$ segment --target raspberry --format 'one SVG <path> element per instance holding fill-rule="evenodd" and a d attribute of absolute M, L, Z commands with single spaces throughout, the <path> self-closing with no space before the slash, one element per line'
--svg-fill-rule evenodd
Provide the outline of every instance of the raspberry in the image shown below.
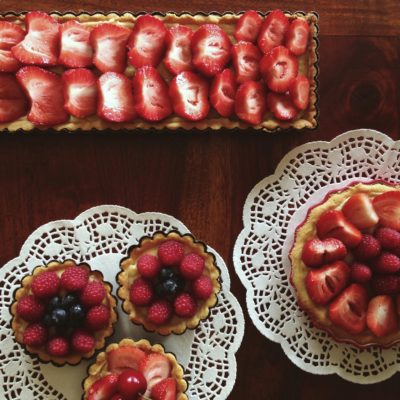
<path fill-rule="evenodd" d="M 34 347 L 39 347 L 45 344 L 45 343 L 47 339 L 47 331 L 44 325 L 40 323 L 33 323 L 35 324 L 28 325 L 25 330 L 23 336 L 23 343 L 26 345 Z"/>
<path fill-rule="evenodd" d="M 390 228 L 380 228 L 375 231 L 375 236 L 380 243 L 383 248 L 386 249 L 392 250 L 400 248 L 400 232 Z"/>
<path fill-rule="evenodd" d="M 160 245 L 158 249 L 158 256 L 160 261 L 162 265 L 169 266 L 178 265 L 182 260 L 184 256 L 184 246 L 179 242 L 175 240 L 167 240 Z"/>
<path fill-rule="evenodd" d="M 149 254 L 145 254 L 141 256 L 140 256 L 137 262 L 137 268 L 139 273 L 142 277 L 151 279 L 152 278 L 156 277 L 161 267 L 161 265 L 157 257 Z"/>
<path fill-rule="evenodd" d="M 130 288 L 130 301 L 134 304 L 140 306 L 144 306 L 149 305 L 153 297 L 153 290 L 151 284 L 142 278 L 137 278 L 133 283 Z"/>
<path fill-rule="evenodd" d="M 81 304 L 87 308 L 97 305 L 101 304 L 106 295 L 106 290 L 101 282 L 95 280 L 88 283 L 85 287 L 80 294 L 80 298 Z"/>
<path fill-rule="evenodd" d="M 372 272 L 369 266 L 366 265 L 361 263 L 352 263 L 350 273 L 352 281 L 358 283 L 364 283 L 368 282 L 371 278 L 372 276 Z"/>
<path fill-rule="evenodd" d="M 386 252 L 383 252 L 379 257 L 376 262 L 375 267 L 376 271 L 382 273 L 395 273 L 400 270 L 400 258 L 394 254 Z"/>
<path fill-rule="evenodd" d="M 188 293 L 182 293 L 176 297 L 174 301 L 174 310 L 176 315 L 183 318 L 189 318 L 194 316 L 196 312 L 197 308 L 197 305 L 195 299 Z"/>
<path fill-rule="evenodd" d="M 381 251 L 381 247 L 380 243 L 376 238 L 369 234 L 363 234 L 361 241 L 355 249 L 354 247 L 353 253 L 356 259 L 363 261 L 371 259 L 377 257 Z"/>
<path fill-rule="evenodd" d="M 95 344 L 95 340 L 93 336 L 89 333 L 83 330 L 77 330 L 73 333 L 72 337 L 72 341 L 71 339 L 73 349 L 77 352 L 82 354 L 91 352 L 93 349 Z"/>
<path fill-rule="evenodd" d="M 110 318 L 110 311 L 108 307 L 104 305 L 93 306 L 87 313 L 86 318 L 86 324 L 92 331 L 96 331 L 106 327 L 108 325 Z"/>
<path fill-rule="evenodd" d="M 49 340 L 46 347 L 49 354 L 53 356 L 61 357 L 66 356 L 69 352 L 69 344 L 67 340 L 65 338 L 61 337 L 53 337 L 53 338 Z"/>
<path fill-rule="evenodd" d="M 185 255 L 180 265 L 180 272 L 183 277 L 187 279 L 192 280 L 197 278 L 201 276 L 203 272 L 205 263 L 202 257 L 195 253 L 190 253 Z"/>
<path fill-rule="evenodd" d="M 28 295 L 21 298 L 17 303 L 17 314 L 27 322 L 36 322 L 40 321 L 43 317 L 45 313 L 45 307 L 43 303 L 42 303 L 32 295 Z"/>
<path fill-rule="evenodd" d="M 394 294 L 399 292 L 400 286 L 400 277 L 396 275 L 374 275 L 372 279 L 372 288 L 376 294 Z"/>
<path fill-rule="evenodd" d="M 53 271 L 45 271 L 34 277 L 31 287 L 32 291 L 36 297 L 41 298 L 47 298 L 52 297 L 57 294 L 59 290 L 60 280 L 56 273 Z"/>
<path fill-rule="evenodd" d="M 61 286 L 65 289 L 70 292 L 79 291 L 83 289 L 87 285 L 88 281 L 89 274 L 86 268 L 77 266 L 73 266 L 66 269 L 63 273 L 61 277 Z"/>
<path fill-rule="evenodd" d="M 193 281 L 192 288 L 193 293 L 196 298 L 204 300 L 209 298 L 211 295 L 213 291 L 213 285 L 211 279 L 207 276 L 200 276 L 200 277 Z"/>
<path fill-rule="evenodd" d="M 171 318 L 172 314 L 172 308 L 170 304 L 167 300 L 158 300 L 153 303 L 149 308 L 147 317 L 149 321 L 157 325 L 160 325 L 165 323 Z"/>

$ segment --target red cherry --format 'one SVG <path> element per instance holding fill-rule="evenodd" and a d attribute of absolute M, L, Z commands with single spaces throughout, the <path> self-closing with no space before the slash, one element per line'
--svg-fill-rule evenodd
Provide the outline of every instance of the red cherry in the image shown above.
<path fill-rule="evenodd" d="M 122 394 L 116 393 L 118 394 L 114 394 L 110 399 L 111 400 L 124 400 L 124 398 L 120 395 Z"/>
<path fill-rule="evenodd" d="M 122 398 L 126 400 L 138 400 L 140 394 L 145 394 L 147 387 L 147 382 L 144 376 L 139 372 L 132 369 L 128 369 L 120 374 L 118 381 L 118 391 Z"/>

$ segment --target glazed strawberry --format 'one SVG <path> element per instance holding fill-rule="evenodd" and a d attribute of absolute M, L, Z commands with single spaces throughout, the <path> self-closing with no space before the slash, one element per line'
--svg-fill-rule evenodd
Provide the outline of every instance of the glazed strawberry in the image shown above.
<path fill-rule="evenodd" d="M 6 21 L 0 21 L 0 71 L 5 72 L 14 72 L 18 70 L 20 66 L 19 62 L 12 53 L 11 48 L 21 42 L 25 36 L 25 31 L 17 24 Z"/>
<path fill-rule="evenodd" d="M 148 65 L 156 67 L 162 60 L 165 51 L 167 30 L 163 22 L 159 19 L 150 15 L 144 15 L 139 17 L 136 21 L 129 39 L 128 46 L 129 51 L 128 55 L 130 63 L 136 68 L 139 68 Z"/>
<path fill-rule="evenodd" d="M 329 237 L 333 237 L 338 239 L 342 241 L 346 246 L 351 247 L 355 247 L 361 242 L 362 236 L 361 232 L 345 218 L 342 212 L 337 210 L 328 210 L 321 215 L 316 224 L 318 235 L 321 239 Z"/>
<path fill-rule="evenodd" d="M 373 291 L 377 294 L 394 294 L 399 292 L 400 288 L 400 277 L 396 275 L 391 274 L 387 275 L 380 275 L 374 274 L 371 281 Z"/>
<path fill-rule="evenodd" d="M 147 383 L 146 379 L 141 372 L 133 369 L 127 369 L 120 374 L 118 380 L 117 389 L 119 394 L 121 394 L 123 398 L 128 399 L 137 399 L 146 392 L 147 387 Z"/>
<path fill-rule="evenodd" d="M 247 81 L 254 80 L 258 80 L 260 75 L 259 66 L 262 55 L 259 49 L 253 44 L 249 42 L 241 41 L 232 46 L 232 60 L 235 71 L 237 81 L 239 84 Z"/>
<path fill-rule="evenodd" d="M 68 115 L 64 109 L 64 100 L 62 95 L 63 91 L 63 85 L 60 76 L 54 73 L 38 67 L 32 66 L 22 67 L 17 73 L 16 76 L 20 84 L 24 89 L 31 101 L 31 106 L 27 119 L 35 125 L 56 125 L 67 121 Z"/>
<path fill-rule="evenodd" d="M 271 92 L 267 94 L 267 100 L 268 109 L 273 113 L 274 117 L 278 119 L 283 121 L 287 121 L 291 120 L 297 116 L 298 111 L 294 105 L 290 96 L 286 94 L 277 94 Z"/>
<path fill-rule="evenodd" d="M 237 41 L 242 41 L 256 42 L 263 20 L 261 16 L 254 10 L 248 10 L 240 17 L 236 25 L 234 35 Z"/>
<path fill-rule="evenodd" d="M 152 66 L 145 66 L 137 70 L 133 79 L 133 88 L 135 109 L 138 116 L 148 121 L 159 121 L 169 116 L 173 112 L 171 101 L 169 97 L 168 86 L 158 71 Z"/>
<path fill-rule="evenodd" d="M 27 14 L 25 18 L 25 22 L 27 29 L 27 34 L 21 42 L 12 48 L 12 52 L 15 58 L 24 64 L 33 65 L 54 66 L 58 64 L 59 40 L 60 35 L 58 22 L 50 16 L 42 12 L 34 11 Z"/>
<path fill-rule="evenodd" d="M 289 90 L 295 79 L 298 73 L 298 61 L 296 57 L 292 55 L 286 47 L 282 46 L 279 46 L 274 48 L 261 58 L 260 67 L 260 72 L 270 90 L 279 93 L 283 93 Z"/>
<path fill-rule="evenodd" d="M 295 107 L 300 110 L 306 110 L 309 104 L 310 94 L 310 83 L 306 76 L 300 75 L 295 78 L 292 83 L 289 89 L 290 96 Z"/>
<path fill-rule="evenodd" d="M 88 400 L 107 400 L 113 396 L 117 391 L 118 379 L 118 375 L 112 373 L 107 375 L 106 375 L 95 382 L 90 388 L 88 392 Z"/>
<path fill-rule="evenodd" d="M 176 398 L 176 380 L 173 378 L 167 378 L 160 381 L 155 385 L 153 387 L 151 391 L 151 398 L 154 400 L 175 400 Z"/>
<path fill-rule="evenodd" d="M 380 243 L 382 247 L 382 248 L 390 250 L 399 249 L 400 247 L 400 232 L 390 228 L 380 228 L 375 231 L 375 236 Z"/>
<path fill-rule="evenodd" d="M 177 316 L 184 318 L 190 318 L 194 316 L 197 310 L 197 304 L 195 300 L 191 294 L 185 292 L 180 294 L 175 298 L 174 303 L 174 311 Z"/>
<path fill-rule="evenodd" d="M 153 289 L 151 283 L 142 278 L 137 278 L 133 283 L 130 288 L 130 301 L 134 304 L 140 306 L 145 306 L 149 305 L 153 298 Z"/>
<path fill-rule="evenodd" d="M 318 269 L 309 270 L 307 274 L 305 282 L 307 291 L 314 303 L 322 305 L 326 304 L 331 301 L 334 297 L 344 289 L 348 282 L 350 277 L 350 270 L 347 264 L 342 261 L 338 261 L 324 266 Z"/>
<path fill-rule="evenodd" d="M 45 307 L 43 303 L 33 295 L 27 295 L 18 300 L 17 305 L 17 314 L 27 322 L 37 322 L 41 320 L 45 313 Z"/>
<path fill-rule="evenodd" d="M 315 238 L 307 241 L 304 245 L 302 252 L 302 260 L 306 266 L 311 267 L 318 267 L 324 264 L 330 263 L 339 260 L 343 259 L 347 254 L 347 250 L 343 243 L 339 240 L 334 238 L 329 238 L 322 240 Z"/>
<path fill-rule="evenodd" d="M 179 271 L 182 277 L 189 280 L 193 280 L 201 276 L 203 272 L 205 264 L 204 259 L 196 253 L 187 253 L 184 257 L 179 266 Z"/>
<path fill-rule="evenodd" d="M 194 296 L 198 299 L 204 300 L 208 299 L 211 295 L 213 291 L 213 285 L 211 280 L 208 276 L 202 275 L 193 281 L 192 286 L 192 292 Z"/>
<path fill-rule="evenodd" d="M 158 249 L 158 257 L 162 265 L 169 266 L 177 265 L 183 260 L 184 256 L 184 248 L 183 244 L 178 241 L 174 240 L 168 240 L 162 243 L 161 243 Z"/>
<path fill-rule="evenodd" d="M 134 119 L 136 115 L 135 110 L 131 82 L 125 75 L 111 72 L 107 72 L 98 79 L 98 104 L 97 113 L 99 117 L 107 121 L 116 122 L 126 122 Z"/>
<path fill-rule="evenodd" d="M 257 41 L 259 47 L 264 54 L 268 53 L 272 49 L 283 44 L 285 39 L 286 32 L 288 31 L 289 25 L 289 21 L 287 17 L 279 10 L 273 11 L 266 17 L 261 26 Z"/>
<path fill-rule="evenodd" d="M 32 291 L 35 296 L 40 299 L 44 299 L 49 298 L 57 294 L 60 286 L 60 280 L 56 273 L 52 271 L 44 271 L 34 277 L 31 286 Z"/>
<path fill-rule="evenodd" d="M 45 326 L 43 324 L 39 323 L 33 323 L 35 324 L 28 325 L 25 329 L 24 333 L 23 334 L 23 343 L 28 346 L 36 347 L 40 347 L 44 345 L 46 343 L 47 337 L 47 330 Z"/>
<path fill-rule="evenodd" d="M 263 120 L 264 115 L 266 111 L 266 104 L 265 89 L 261 82 L 248 81 L 242 84 L 241 84 L 236 93 L 235 102 L 235 112 L 238 118 L 250 124 L 255 125 L 260 124 Z"/>
<path fill-rule="evenodd" d="M 89 329 L 93 331 L 97 331 L 102 329 L 106 327 L 109 323 L 110 319 L 110 311 L 107 306 L 100 304 L 102 305 L 95 306 L 89 309 L 86 315 L 86 324 Z"/>
<path fill-rule="evenodd" d="M 383 252 L 378 258 L 375 263 L 375 270 L 380 273 L 389 274 L 395 273 L 399 271 L 400 269 L 400 258 L 394 254 L 386 252 Z"/>
<path fill-rule="evenodd" d="M 360 230 L 364 229 L 373 228 L 378 222 L 379 218 L 374 209 L 370 197 L 365 193 L 356 193 L 349 198 L 343 206 L 342 211 L 347 220 Z"/>
<path fill-rule="evenodd" d="M 66 338 L 57 336 L 52 338 L 47 342 L 46 349 L 48 353 L 52 356 L 58 357 L 62 357 L 66 356 L 69 352 L 70 351 L 70 347 L 67 339 Z"/>
<path fill-rule="evenodd" d="M 107 353 L 107 361 L 109 370 L 114 373 L 118 374 L 127 369 L 134 369 L 138 370 L 139 366 L 142 361 L 146 356 L 146 353 L 140 349 L 136 347 L 128 346 L 121 346 Z"/>
<path fill-rule="evenodd" d="M 357 283 L 361 283 L 361 284 L 369 282 L 371 280 L 372 274 L 371 268 L 367 265 L 360 263 L 353 263 L 350 268 L 350 271 L 351 281 Z"/>
<path fill-rule="evenodd" d="M 400 191 L 390 191 L 376 196 L 373 200 L 373 206 L 375 210 L 379 217 L 379 223 L 385 227 L 400 231 Z"/>
<path fill-rule="evenodd" d="M 198 71 L 207 76 L 211 77 L 221 72 L 225 68 L 231 57 L 231 43 L 229 38 L 222 28 L 214 24 L 204 24 L 194 33 L 191 44 L 193 64 Z"/>
<path fill-rule="evenodd" d="M 358 334 L 364 331 L 366 324 L 366 315 L 368 303 L 368 297 L 366 289 L 359 284 L 351 284 L 341 293 L 338 296 L 329 306 L 329 318 L 334 324 L 352 334 Z"/>
<path fill-rule="evenodd" d="M 99 25 L 91 31 L 90 37 L 90 41 L 94 51 L 93 64 L 102 72 L 112 72 L 121 73 L 125 71 L 126 67 L 126 46 L 131 32 L 129 29 L 110 23 L 104 23 Z"/>
<path fill-rule="evenodd" d="M 0 73 L 0 122 L 10 122 L 16 120 L 27 113 L 28 107 L 28 102 L 25 94 L 14 75 L 5 73 Z M 0 58 L 1 60 L 1 53 Z"/>
<path fill-rule="evenodd" d="M 305 53 L 308 46 L 309 39 L 310 35 L 310 27 L 306 20 L 298 18 L 291 22 L 287 31 L 286 36 L 286 46 L 294 55 L 299 56 Z"/>
<path fill-rule="evenodd" d="M 216 75 L 213 79 L 210 90 L 210 102 L 213 108 L 223 117 L 227 117 L 231 116 L 234 112 L 236 91 L 237 87 L 236 80 L 235 76 L 231 69 L 226 68 L 220 73 Z"/>
<path fill-rule="evenodd" d="M 353 254 L 355 258 L 359 260 L 364 261 L 372 259 L 376 257 L 380 254 L 381 250 L 381 246 L 378 240 L 373 236 L 369 234 L 363 234 L 360 242 L 353 250 Z"/>
<path fill-rule="evenodd" d="M 89 274 L 88 270 L 82 267 L 76 266 L 72 266 L 65 269 L 61 276 L 61 285 L 66 291 L 70 292 L 79 291 L 85 288 L 88 282 Z"/>
<path fill-rule="evenodd" d="M 152 323 L 156 325 L 160 325 L 164 324 L 169 321 L 172 315 L 172 308 L 169 302 L 165 300 L 157 300 L 151 304 L 148 310 L 147 319 Z"/>
<path fill-rule="evenodd" d="M 70 68 L 88 67 L 92 65 L 93 49 L 90 43 L 90 28 L 87 27 L 75 20 L 71 20 L 64 23 L 60 26 L 60 53 L 58 63 Z"/>
<path fill-rule="evenodd" d="M 191 50 L 191 41 L 193 34 L 193 32 L 191 28 L 187 26 L 177 24 L 173 26 L 168 30 L 165 39 L 167 48 L 163 62 L 167 69 L 174 75 L 176 75 L 184 71 L 188 71 L 193 69 Z"/>
<path fill-rule="evenodd" d="M 81 292 L 79 296 L 80 301 L 82 305 L 86 308 L 101 304 L 106 296 L 106 291 L 103 284 L 96 280 L 88 282 Z"/>
<path fill-rule="evenodd" d="M 369 301 L 366 320 L 368 329 L 372 332 L 373 335 L 380 337 L 386 336 L 394 332 L 398 329 L 397 317 L 396 312 L 395 305 L 392 298 L 387 295 L 381 295 L 373 298 Z"/>
<path fill-rule="evenodd" d="M 139 257 L 139 258 L 137 262 L 137 269 L 140 275 L 145 278 L 152 279 L 150 278 L 155 278 L 159 272 L 161 267 L 161 265 L 157 257 L 153 255 L 148 254 L 144 254 Z"/>
<path fill-rule="evenodd" d="M 171 370 L 171 366 L 169 360 L 163 354 L 157 353 L 150 353 L 142 361 L 139 366 L 139 370 L 143 375 L 147 382 L 147 388 L 145 396 L 149 396 L 154 386 L 161 381 L 169 377 Z"/>
<path fill-rule="evenodd" d="M 83 354 L 88 353 L 92 351 L 95 345 L 95 339 L 93 335 L 83 330 L 75 330 L 72 336 L 71 341 L 72 345 L 72 349 L 77 352 Z"/>
<path fill-rule="evenodd" d="M 79 68 L 77 69 L 71 69 L 64 72 L 62 76 L 64 87 L 64 97 L 65 101 L 64 105 L 65 109 L 69 114 L 78 118 L 84 118 L 96 113 L 97 103 L 97 78 L 90 69 Z"/>

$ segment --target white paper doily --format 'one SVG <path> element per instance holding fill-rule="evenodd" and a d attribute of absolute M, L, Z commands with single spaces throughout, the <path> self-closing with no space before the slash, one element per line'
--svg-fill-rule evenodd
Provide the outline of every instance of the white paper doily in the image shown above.
<path fill-rule="evenodd" d="M 321 201 L 329 191 L 339 188 L 355 180 L 362 181 L 383 178 L 393 181 L 400 181 L 400 141 L 396 142 L 380 132 L 365 129 L 345 132 L 330 142 L 313 142 L 297 147 L 285 156 L 276 169 L 275 174 L 264 179 L 253 188 L 245 203 L 243 214 L 244 227 L 235 244 L 234 253 L 234 265 L 237 273 L 247 290 L 246 297 L 248 310 L 253 323 L 264 336 L 280 344 L 286 354 L 293 363 L 304 370 L 316 374 L 337 374 L 347 380 L 358 383 L 374 383 L 387 379 L 400 369 L 400 344 L 388 349 L 371 348 L 362 350 L 350 345 L 337 343 L 326 333 L 313 327 L 309 319 L 298 306 L 294 290 L 289 282 L 290 266 L 288 255 L 293 243 L 293 234 L 296 228 L 305 218 L 308 207 Z"/>
<path fill-rule="evenodd" d="M 128 247 L 137 243 L 142 235 L 152 235 L 155 231 L 176 229 L 183 233 L 190 232 L 181 222 L 170 216 L 158 213 L 149 213 L 137 214 L 129 209 L 117 206 L 100 206 L 88 210 L 73 220 L 54 221 L 44 225 L 31 234 L 23 246 L 19 256 L 9 262 L 0 269 L 0 279 L 3 283 L 0 292 L 0 399 L 9 400 L 19 399 L 74 400 L 80 399 L 82 394 L 81 383 L 86 374 L 86 370 L 91 361 L 85 361 L 77 366 L 56 367 L 50 364 L 43 364 L 26 354 L 21 346 L 15 342 L 10 326 L 11 316 L 9 310 L 14 290 L 20 286 L 20 279 L 31 271 L 36 266 L 54 260 L 73 259 L 79 262 L 88 262 L 93 269 L 101 270 L 107 281 L 113 284 L 115 294 L 116 285 L 115 278 L 119 270 L 119 261 L 126 256 Z M 222 289 L 218 296 L 218 305 L 212 309 L 208 319 L 201 322 L 198 328 L 188 331 L 182 335 L 172 335 L 165 337 L 149 333 L 131 323 L 118 304 L 119 319 L 115 334 L 107 342 L 119 341 L 122 337 L 147 338 L 153 343 L 162 343 L 167 351 L 175 353 L 179 362 L 184 366 L 189 386 L 187 393 L 190 400 L 225 400 L 230 393 L 236 380 L 236 363 L 235 354 L 241 343 L 244 331 L 244 319 L 240 305 L 230 291 L 230 281 L 227 268 L 221 257 L 213 250 L 209 248 L 214 254 L 221 271 Z"/>

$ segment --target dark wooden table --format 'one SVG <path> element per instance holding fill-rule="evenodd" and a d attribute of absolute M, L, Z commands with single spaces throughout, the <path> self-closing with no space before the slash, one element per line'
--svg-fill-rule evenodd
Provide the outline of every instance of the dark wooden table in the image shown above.
<path fill-rule="evenodd" d="M 245 302 L 245 291 L 232 267 L 232 253 L 235 240 L 242 227 L 242 207 L 251 188 L 264 177 L 272 173 L 283 156 L 293 148 L 308 141 L 329 140 L 349 129 L 369 127 L 380 130 L 395 139 L 400 139 L 400 0 L 335 0 L 294 1 L 204 0 L 200 3 L 177 0 L 170 2 L 160 1 L 71 0 L 67 1 L 45 0 L 30 1 L 0 0 L 0 11 L 40 9 L 46 11 L 58 10 L 147 11 L 238 11 L 250 8 L 264 11 L 278 7 L 289 10 L 317 11 L 320 16 L 320 111 L 319 128 L 311 132 L 256 133 L 251 131 L 235 133 L 226 132 L 154 133 L 77 133 L 33 132 L 25 134 L 0 134 L 0 265 L 17 256 L 24 241 L 33 230 L 45 223 L 57 219 L 71 219 L 90 207 L 102 204 L 117 204 L 138 211 L 159 211 L 173 215 L 184 222 L 194 234 L 214 247 L 225 258 L 231 273 L 232 289 L 243 307 L 246 319 L 246 331 L 242 345 L 237 355 L 238 367 L 236 384 L 229 399 L 335 399 L 339 398 L 388 399 L 398 398 L 399 380 L 398 374 L 383 383 L 367 386 L 351 384 L 335 376 L 318 376 L 303 372 L 289 361 L 279 345 L 269 341 L 258 332 L 248 317 Z"/>

